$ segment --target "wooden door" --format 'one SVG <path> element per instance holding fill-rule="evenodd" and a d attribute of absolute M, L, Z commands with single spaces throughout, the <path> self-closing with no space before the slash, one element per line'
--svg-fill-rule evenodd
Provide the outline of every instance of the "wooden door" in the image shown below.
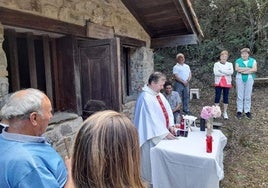
<path fill-rule="evenodd" d="M 113 39 L 93 40 L 78 40 L 78 55 L 80 63 L 81 73 L 81 89 L 82 105 L 84 113 L 90 108 L 92 112 L 101 110 L 106 109 L 112 109 L 117 111 L 121 111 L 122 100 L 121 87 L 120 59 L 120 42 L 118 38 Z"/>
<path fill-rule="evenodd" d="M 77 113 L 78 115 L 82 115 L 81 91 L 81 84 L 80 82 L 81 78 L 80 65 L 77 59 L 77 39 L 73 36 L 65 36 L 57 39 L 57 65 L 54 65 L 54 75 L 56 81 L 55 84 L 55 88 L 56 102 L 57 110 L 61 111 L 65 111 Z"/>

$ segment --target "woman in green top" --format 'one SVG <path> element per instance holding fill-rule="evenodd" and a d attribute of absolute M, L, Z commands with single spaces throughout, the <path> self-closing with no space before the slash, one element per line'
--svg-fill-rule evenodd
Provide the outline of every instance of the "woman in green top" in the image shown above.
<path fill-rule="evenodd" d="M 240 51 L 241 53 L 241 58 L 238 58 L 235 63 L 235 71 L 237 72 L 236 76 L 236 80 L 237 100 L 237 119 L 241 119 L 243 111 L 244 112 L 245 112 L 247 118 L 251 119 L 252 118 L 250 110 L 251 106 L 251 98 L 254 81 L 256 70 L 257 72 L 257 63 L 255 59 L 251 57 L 250 56 L 250 49 L 248 48 L 244 48 Z"/>

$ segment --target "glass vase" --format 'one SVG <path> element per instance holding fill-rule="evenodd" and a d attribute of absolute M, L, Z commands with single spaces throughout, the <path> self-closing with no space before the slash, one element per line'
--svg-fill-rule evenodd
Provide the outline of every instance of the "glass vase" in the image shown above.
<path fill-rule="evenodd" d="M 206 120 L 206 121 L 207 135 L 210 136 L 211 136 L 213 129 L 213 118 L 210 118 Z"/>

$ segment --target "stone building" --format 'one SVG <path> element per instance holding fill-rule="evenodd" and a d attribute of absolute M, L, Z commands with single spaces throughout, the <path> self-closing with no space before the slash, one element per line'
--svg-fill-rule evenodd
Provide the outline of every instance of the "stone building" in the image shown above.
<path fill-rule="evenodd" d="M 82 120 L 97 110 L 111 109 L 125 113 L 132 120 L 135 102 L 140 89 L 147 81 L 148 77 L 153 71 L 154 66 L 153 57 L 153 49 L 163 47 L 197 43 L 199 37 L 203 35 L 192 7 L 190 0 L 147 0 L 140 1 L 128 0 L 25 0 L 0 0 L 0 103 L 6 94 L 24 88 L 33 87 L 44 91 L 51 99 L 55 113 L 46 133 L 52 143 L 63 156 L 65 153 L 63 138 L 68 137 L 71 142 Z"/>

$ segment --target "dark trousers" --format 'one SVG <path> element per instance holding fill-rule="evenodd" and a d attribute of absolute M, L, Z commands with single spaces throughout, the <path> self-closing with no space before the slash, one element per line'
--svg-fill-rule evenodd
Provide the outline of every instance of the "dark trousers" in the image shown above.
<path fill-rule="evenodd" d="M 222 91 L 223 93 L 223 102 L 224 104 L 228 104 L 229 89 L 231 88 L 220 87 L 216 86 L 215 89 L 215 103 L 220 103 L 221 95 Z"/>

